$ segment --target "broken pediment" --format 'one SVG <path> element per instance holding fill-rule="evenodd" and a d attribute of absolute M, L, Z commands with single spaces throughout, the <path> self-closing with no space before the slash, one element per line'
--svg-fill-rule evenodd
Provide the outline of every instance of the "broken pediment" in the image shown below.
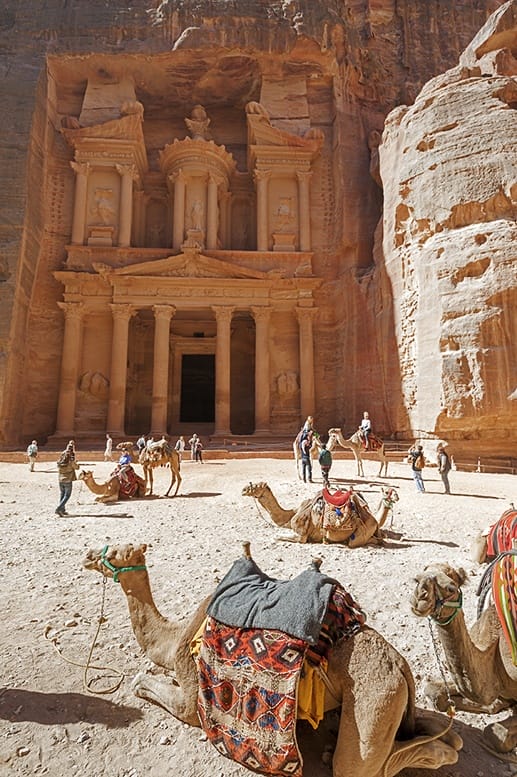
<path fill-rule="evenodd" d="M 303 137 L 291 133 L 272 126 L 268 113 L 259 102 L 249 102 L 246 107 L 246 114 L 248 126 L 248 140 L 249 146 L 266 146 L 289 147 L 316 153 L 321 148 L 324 137 L 322 131 L 315 129 L 309 129 Z"/>
<path fill-rule="evenodd" d="M 98 263 L 93 264 L 95 271 L 104 276 L 163 277 L 201 278 L 242 279 L 267 280 L 272 276 L 268 273 L 245 268 L 204 255 L 193 250 L 162 259 L 145 262 L 115 269 L 104 264 Z"/>

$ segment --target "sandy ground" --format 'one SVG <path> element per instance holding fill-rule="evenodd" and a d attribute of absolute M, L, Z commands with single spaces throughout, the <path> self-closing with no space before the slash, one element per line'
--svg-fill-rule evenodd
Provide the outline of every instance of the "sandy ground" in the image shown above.
<path fill-rule="evenodd" d="M 291 508 L 322 486 L 299 483 L 290 460 L 253 459 L 245 460 L 215 460 L 200 464 L 184 461 L 181 493 L 176 499 L 157 498 L 100 506 L 82 482 L 75 484 L 66 519 L 54 515 L 58 491 L 55 464 L 40 462 L 32 475 L 25 464 L 0 463 L 0 517 L 3 543 L 0 568 L 3 626 L 0 636 L 3 687 L 0 691 L 0 773 L 18 775 L 82 775 L 120 777 L 205 777 L 243 777 L 251 773 L 220 756 L 198 729 L 188 728 L 159 708 L 138 700 L 131 692 L 131 679 L 138 671 L 153 669 L 133 638 L 123 592 L 116 584 L 102 585 L 100 576 L 81 568 L 86 549 L 107 543 L 147 542 L 147 557 L 156 605 L 166 616 L 182 620 L 212 589 L 240 553 L 242 540 L 251 540 L 254 559 L 271 577 L 288 578 L 304 570 L 315 554 L 323 555 L 323 571 L 343 582 L 368 613 L 368 620 L 407 657 L 416 679 L 419 708 L 428 706 L 421 692 L 424 681 L 439 674 L 427 622 L 416 620 L 408 605 L 414 577 L 430 560 L 448 561 L 467 570 L 472 580 L 464 595 L 467 622 L 474 620 L 476 586 L 482 572 L 469 558 L 469 545 L 477 530 L 495 520 L 517 496 L 515 476 L 451 472 L 452 496 L 445 496 L 436 469 L 425 470 L 428 493 L 418 496 L 406 464 L 390 464 L 389 483 L 398 487 L 400 499 L 394 510 L 392 529 L 404 535 L 403 549 L 299 545 L 278 542 L 278 532 L 252 499 L 240 496 L 242 487 L 250 481 L 267 480 L 282 506 Z M 466 742 L 457 765 L 432 772 L 440 777 L 484 777 L 517 774 L 517 768 L 486 753 L 479 744 L 479 732 L 489 719 L 461 713 L 454 724 Z M 83 686 L 83 669 L 64 660 L 43 635 L 50 624 L 65 657 L 82 665 L 87 661 L 105 588 L 105 622 L 95 645 L 94 662 L 118 668 L 126 677 L 114 694 L 92 695 Z M 366 462 L 367 479 L 356 480 L 354 462 L 342 460 L 333 463 L 334 484 L 343 486 L 354 483 L 375 511 L 379 501 L 381 480 L 375 479 L 376 463 Z M 306 777 L 330 777 L 330 769 L 317 759 L 306 763 Z M 157 495 L 165 494 L 169 474 L 160 470 L 155 481 Z M 113 465 L 98 461 L 94 467 L 96 479 L 103 481 Z M 405 777 L 422 777 L 430 771 L 405 770 Z"/>

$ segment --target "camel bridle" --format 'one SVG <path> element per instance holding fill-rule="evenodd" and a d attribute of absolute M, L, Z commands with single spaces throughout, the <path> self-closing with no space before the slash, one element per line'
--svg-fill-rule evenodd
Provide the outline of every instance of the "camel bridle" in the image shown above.
<path fill-rule="evenodd" d="M 116 567 L 106 558 L 106 554 L 109 547 L 110 546 L 106 545 L 101 552 L 101 556 L 100 561 L 102 565 L 112 572 L 113 576 L 113 581 L 120 584 L 119 575 L 124 572 L 147 570 L 146 565 L 137 565 L 122 567 Z"/>
<path fill-rule="evenodd" d="M 451 593 L 450 598 L 444 597 L 441 592 L 435 580 L 433 580 L 433 591 L 435 595 L 435 606 L 432 612 L 429 616 L 438 626 L 447 626 L 454 620 L 462 608 L 463 598 L 461 588 L 458 588 L 456 593 Z M 444 608 L 452 608 L 453 612 L 442 620 L 441 617 L 441 613 Z M 454 597 L 457 596 L 456 600 Z"/>

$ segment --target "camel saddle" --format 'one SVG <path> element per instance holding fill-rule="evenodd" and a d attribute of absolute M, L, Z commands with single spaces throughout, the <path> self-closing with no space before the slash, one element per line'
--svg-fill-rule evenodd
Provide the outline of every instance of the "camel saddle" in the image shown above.
<path fill-rule="evenodd" d="M 351 494 L 350 490 L 345 492 L 338 490 L 331 494 L 327 489 L 328 488 L 323 488 L 322 492 L 323 498 L 326 503 L 335 507 L 341 508 L 345 506 L 350 499 Z"/>
<path fill-rule="evenodd" d="M 383 447 L 383 442 L 380 438 L 373 434 L 369 434 L 369 439 L 368 450 L 366 447 L 366 443 L 365 439 L 361 433 L 361 441 L 363 450 L 376 451 Z"/>
<path fill-rule="evenodd" d="M 487 538 L 487 561 L 495 559 L 501 553 L 512 550 L 512 541 L 517 538 L 517 510 L 510 508 L 500 517 L 496 523 L 491 526 Z"/>

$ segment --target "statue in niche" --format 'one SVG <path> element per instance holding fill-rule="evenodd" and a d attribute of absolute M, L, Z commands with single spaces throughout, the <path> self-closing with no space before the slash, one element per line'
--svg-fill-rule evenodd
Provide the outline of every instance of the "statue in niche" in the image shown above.
<path fill-rule="evenodd" d="M 285 197 L 280 199 L 280 203 L 275 212 L 275 231 L 281 233 L 291 232 L 295 219 L 291 208 L 292 198 Z"/>
<path fill-rule="evenodd" d="M 193 201 L 192 206 L 190 212 L 190 229 L 198 231 L 203 231 L 203 225 L 204 211 L 202 202 L 198 199 Z"/>
<path fill-rule="evenodd" d="M 191 117 L 184 120 L 187 127 L 191 135 L 193 140 L 210 140 L 208 128 L 211 120 L 209 119 L 203 106 L 201 105 L 195 105 L 191 112 Z"/>
<path fill-rule="evenodd" d="M 112 225 L 115 220 L 115 209 L 112 202 L 113 194 L 113 189 L 95 189 L 95 207 L 91 209 L 92 216 L 99 218 L 101 225 Z"/>
<path fill-rule="evenodd" d="M 109 395 L 109 381 L 101 372 L 87 371 L 79 378 L 79 390 L 93 398 L 100 400 L 107 400 Z"/>
<path fill-rule="evenodd" d="M 278 393 L 282 396 L 293 394 L 298 391 L 298 386 L 297 373 L 294 371 L 287 371 L 278 375 L 277 382 Z"/>

